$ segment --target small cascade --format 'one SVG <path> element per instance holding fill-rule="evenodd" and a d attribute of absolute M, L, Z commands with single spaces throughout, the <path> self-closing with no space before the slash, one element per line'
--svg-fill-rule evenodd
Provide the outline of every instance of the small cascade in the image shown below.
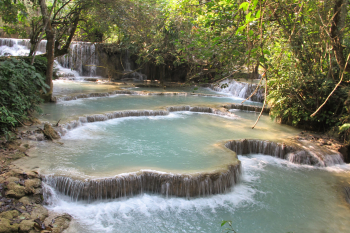
<path fill-rule="evenodd" d="M 106 121 L 111 119 L 129 117 L 158 116 L 164 116 L 169 115 L 170 112 L 185 111 L 214 114 L 220 116 L 233 118 L 237 116 L 231 113 L 208 107 L 204 107 L 178 106 L 167 107 L 167 110 L 134 110 L 118 111 L 102 114 L 96 114 L 83 117 L 79 117 L 79 120 L 75 120 L 59 126 L 55 129 L 62 135 L 65 135 L 67 131 L 78 127 L 85 123 L 95 122 Z"/>
<path fill-rule="evenodd" d="M 121 80 L 125 80 L 132 79 L 134 81 L 140 81 L 147 80 L 147 76 L 138 72 L 132 70 L 131 65 L 130 58 L 128 50 L 126 50 L 123 61 L 125 65 L 125 69 L 124 74 L 125 72 L 125 77 Z"/>
<path fill-rule="evenodd" d="M 70 197 L 74 201 L 84 200 L 90 202 L 98 200 L 124 197 L 128 197 L 144 193 L 159 194 L 168 197 L 174 196 L 179 197 L 201 197 L 225 193 L 229 191 L 231 187 L 238 183 L 241 175 L 241 163 L 237 159 L 237 154 L 245 155 L 248 154 L 264 154 L 287 160 L 299 164 L 305 164 L 323 167 L 328 165 L 322 160 L 322 156 L 314 155 L 315 151 L 311 151 L 305 150 L 297 145 L 260 140 L 245 139 L 225 142 L 225 147 L 233 151 L 232 155 L 233 159 L 231 163 L 220 169 L 210 172 L 201 172 L 190 174 L 177 174 L 147 170 L 142 170 L 138 172 L 126 173 L 121 174 L 114 177 L 97 179 L 86 179 L 82 180 L 60 175 L 48 175 L 43 177 L 44 182 L 59 192 Z M 90 121 L 103 119 L 104 116 L 95 115 L 95 118 L 87 118 L 86 121 Z M 174 110 L 192 110 L 187 106 L 180 108 L 170 107 Z M 213 111 L 207 108 L 201 110 L 210 112 Z M 136 112 L 130 115 L 136 115 L 141 114 L 141 112 Z"/>
<path fill-rule="evenodd" d="M 325 167 L 332 166 L 336 164 L 343 164 L 344 162 L 342 155 L 338 152 L 327 149 L 307 140 L 296 140 L 294 142 L 297 147 L 301 148 L 301 150 L 307 151 L 310 155 L 319 159 L 319 162 L 320 166 Z"/>
<path fill-rule="evenodd" d="M 250 105 L 236 104 L 227 104 L 229 105 L 224 105 L 224 108 L 229 109 L 236 109 L 245 111 L 260 112 L 261 112 L 262 108 L 263 107 Z M 270 110 L 270 108 L 266 106 L 265 105 L 263 112 L 267 114 L 269 114 Z"/>
<path fill-rule="evenodd" d="M 52 99 L 53 102 L 57 102 L 75 100 L 84 98 L 99 97 L 107 97 L 113 95 L 134 95 L 151 96 L 155 95 L 168 96 L 187 96 L 187 92 L 147 92 L 141 91 L 121 90 L 116 90 L 116 91 L 97 93 L 81 93 L 73 95 L 63 96 L 54 96 Z"/>
<path fill-rule="evenodd" d="M 144 193 L 160 194 L 168 197 L 172 196 L 189 198 L 191 197 L 206 196 L 228 192 L 232 186 L 238 182 L 241 174 L 241 165 L 239 162 L 228 166 L 226 170 L 215 171 L 208 173 L 182 174 L 174 174 L 147 170 L 133 173 L 122 174 L 112 178 L 85 180 L 77 180 L 63 176 L 55 176 L 51 175 L 43 177 L 43 181 L 60 192 L 70 197 L 74 200 L 84 200 L 89 202 L 97 200 L 108 199 L 123 197 L 128 197 Z"/>
<path fill-rule="evenodd" d="M 29 39 L 22 39 L 4 38 L 0 38 L 0 56 L 26 56 L 29 54 L 31 45 Z M 47 41 L 46 40 L 42 40 L 39 44 L 36 54 L 41 54 L 46 52 L 46 45 Z"/>
<path fill-rule="evenodd" d="M 186 111 L 202 113 L 207 113 L 214 114 L 220 116 L 228 117 L 233 118 L 237 116 L 227 111 L 224 111 L 217 109 L 209 107 L 195 106 L 194 107 L 188 106 L 171 106 L 166 109 L 170 112 L 185 111 Z"/>
<path fill-rule="evenodd" d="M 96 51 L 96 47 L 94 43 L 84 42 L 72 42 L 70 46 L 70 50 L 68 54 L 61 56 L 56 59 L 63 68 L 67 68 L 72 70 L 76 70 L 80 76 L 96 76 L 96 68 L 99 64 L 98 56 Z"/>
<path fill-rule="evenodd" d="M 312 148 L 305 148 L 304 146 L 292 143 L 289 146 L 285 143 L 280 143 L 261 140 L 246 139 L 242 140 L 235 140 L 227 142 L 225 146 L 240 155 L 253 154 L 263 154 L 287 160 L 293 163 L 300 164 L 304 164 L 322 167 L 331 166 L 335 164 L 340 164 L 344 163 L 342 158 L 340 154 L 330 151 L 314 147 Z"/>
<path fill-rule="evenodd" d="M 257 84 L 250 84 L 242 82 L 238 82 L 232 79 L 232 80 L 227 79 L 223 81 L 222 81 L 217 85 L 211 85 L 210 88 L 218 92 L 231 94 L 233 96 L 245 99 L 249 97 L 255 90 L 257 86 Z M 248 100 L 259 102 L 263 102 L 264 100 L 264 92 L 263 90 L 259 88 L 258 91 Z M 226 84 L 229 85 L 225 88 L 220 88 Z"/>

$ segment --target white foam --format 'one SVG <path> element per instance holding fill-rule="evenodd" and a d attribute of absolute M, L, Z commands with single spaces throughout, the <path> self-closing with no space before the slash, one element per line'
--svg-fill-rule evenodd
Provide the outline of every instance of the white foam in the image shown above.
<path fill-rule="evenodd" d="M 253 197 L 255 190 L 246 185 L 237 185 L 233 191 L 227 194 L 204 198 L 198 198 L 189 200 L 182 198 L 165 198 L 158 196 L 145 194 L 124 200 L 122 199 L 110 201 L 97 202 L 90 204 L 79 202 L 73 203 L 62 198 L 56 199 L 56 203 L 48 208 L 61 213 L 66 212 L 71 214 L 83 226 L 87 228 L 92 232 L 115 232 L 115 229 L 120 229 L 117 225 L 135 225 L 139 218 L 152 219 L 155 221 L 161 221 L 162 216 L 178 216 L 189 215 L 192 211 L 204 218 L 208 218 L 220 208 L 224 208 L 234 212 L 236 208 L 255 203 Z M 145 222 L 140 222 L 137 224 L 145 224 Z M 147 222 L 148 225 L 153 223 Z"/>
<path fill-rule="evenodd" d="M 168 115 L 150 116 L 128 117 L 116 118 L 104 121 L 86 123 L 81 126 L 71 130 L 64 136 L 61 138 L 67 140 L 75 140 L 98 139 L 102 139 L 106 134 L 107 128 L 111 126 L 119 124 L 126 121 L 145 120 L 147 119 L 152 120 L 170 120 L 182 118 L 186 118 L 185 114 L 175 113 L 169 113 Z"/>
<path fill-rule="evenodd" d="M 267 164 L 280 167 L 283 167 L 283 169 L 294 169 L 319 170 L 325 170 L 331 172 L 341 173 L 343 172 L 350 173 L 350 164 L 334 164 L 330 166 L 325 167 L 321 167 L 304 164 L 296 164 L 291 162 L 287 160 L 282 159 L 267 155 L 259 154 L 255 154 L 253 155 L 249 155 L 248 157 L 252 159 L 247 163 L 251 163 L 253 159 L 254 160 L 261 162 L 260 166 L 263 164 L 267 165 Z M 241 160 L 245 160 L 244 156 L 239 156 L 240 161 Z"/>
<path fill-rule="evenodd" d="M 11 47 L 7 46 L 0 46 L 0 56 L 27 56 L 29 54 L 30 50 L 25 46 L 20 45 L 16 44 L 15 45 Z"/>
<path fill-rule="evenodd" d="M 224 210 L 233 213 L 238 208 L 261 205 L 254 199 L 254 195 L 261 192 L 252 187 L 251 183 L 255 182 L 260 178 L 256 171 L 260 171 L 264 169 L 265 165 L 262 161 L 245 157 L 241 157 L 244 173 L 242 179 L 242 183 L 236 186 L 228 194 L 221 194 L 203 198 L 186 199 L 184 198 L 166 198 L 161 196 L 145 194 L 126 199 L 120 199 L 105 201 L 99 201 L 89 204 L 82 202 L 72 202 L 64 196 L 58 195 L 52 190 L 53 194 L 50 199 L 51 204 L 47 207 L 51 210 L 61 213 L 69 213 L 75 218 L 78 224 L 79 231 L 90 232 L 123 232 L 126 228 L 135 229 L 134 224 L 147 224 L 148 230 L 152 223 L 146 221 L 154 221 L 158 224 L 167 219 L 171 219 L 176 218 L 184 224 L 190 223 L 193 218 L 211 219 L 218 212 Z M 73 224 L 68 232 L 78 231 Z M 170 226 L 165 227 L 159 231 L 165 231 Z"/>

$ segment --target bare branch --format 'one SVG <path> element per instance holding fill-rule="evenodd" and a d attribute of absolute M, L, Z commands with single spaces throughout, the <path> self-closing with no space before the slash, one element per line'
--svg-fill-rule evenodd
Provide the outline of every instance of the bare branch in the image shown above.
<path fill-rule="evenodd" d="M 344 69 L 342 72 L 341 78 L 340 80 L 334 88 L 332 92 L 329 94 L 327 98 L 321 106 L 312 114 L 311 113 L 311 117 L 314 117 L 327 102 L 332 95 L 341 83 L 343 79 L 345 71 Z M 348 65 L 349 57 L 350 59 L 350 54 L 349 54 L 346 62 L 345 67 Z"/>

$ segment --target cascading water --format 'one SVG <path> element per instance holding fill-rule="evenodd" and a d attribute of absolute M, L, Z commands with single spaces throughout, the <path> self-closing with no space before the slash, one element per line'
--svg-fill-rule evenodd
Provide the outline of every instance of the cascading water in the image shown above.
<path fill-rule="evenodd" d="M 29 54 L 31 45 L 29 39 L 22 39 L 4 38 L 0 38 L 0 56 L 26 56 Z M 43 40 L 39 43 L 36 54 L 41 54 L 46 52 L 46 46 L 47 40 Z"/>
<path fill-rule="evenodd" d="M 68 68 L 72 70 L 76 70 L 80 76 L 88 76 L 92 77 L 96 76 L 96 68 L 99 64 L 98 55 L 97 56 L 96 46 L 94 43 L 84 42 L 72 42 L 70 46 L 70 50 L 68 54 L 62 56 L 57 58 L 58 63 L 64 68 Z"/>
<path fill-rule="evenodd" d="M 315 148 L 315 144 L 311 150 L 306 150 L 305 144 L 301 141 L 297 143 L 288 143 L 290 144 L 282 143 L 272 142 L 261 140 L 246 140 L 240 140 L 230 141 L 225 144 L 225 146 L 238 154 L 242 155 L 251 154 L 261 154 L 268 155 L 279 158 L 287 160 L 293 163 L 300 164 L 304 164 L 322 167 L 330 166 L 334 166 L 336 164 L 344 164 L 343 160 L 340 153 L 334 152 L 327 150 L 320 150 L 320 148 Z"/>
<path fill-rule="evenodd" d="M 98 61 L 98 57 L 95 50 L 95 46 L 93 43 L 81 42 L 73 42 L 70 47 L 70 54 L 59 57 L 56 60 L 56 66 L 59 70 L 58 74 L 66 79 L 85 79 L 80 76 L 96 76 L 96 67 L 99 63 Z M 0 38 L 0 56 L 27 56 L 29 53 L 31 44 L 29 39 Z M 36 54 L 41 54 L 46 52 L 46 47 L 47 41 L 43 40 L 39 43 Z"/>
<path fill-rule="evenodd" d="M 232 80 L 227 79 L 225 80 L 220 82 L 219 84 L 213 85 L 210 87 L 214 90 L 221 93 L 225 93 L 233 95 L 233 96 L 245 99 L 247 98 L 253 93 L 257 86 L 257 84 L 250 84 L 242 82 L 238 82 L 232 79 Z M 264 101 L 264 93 L 262 89 L 258 89 L 258 90 L 249 100 L 253 101 L 262 102 Z"/>
<path fill-rule="evenodd" d="M 130 58 L 128 50 L 127 49 L 124 57 L 125 69 L 124 73 L 126 73 L 126 78 L 131 78 L 135 81 L 140 81 L 147 80 L 147 76 L 131 69 L 131 65 Z"/>

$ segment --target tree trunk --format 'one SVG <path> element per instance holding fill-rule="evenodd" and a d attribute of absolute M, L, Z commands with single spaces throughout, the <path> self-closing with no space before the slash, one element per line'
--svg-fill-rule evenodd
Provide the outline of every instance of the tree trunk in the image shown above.
<path fill-rule="evenodd" d="M 51 93 L 52 96 L 53 87 L 52 78 L 53 74 L 54 58 L 54 49 L 55 39 L 55 35 L 52 29 L 51 30 L 51 25 L 48 25 L 49 31 L 47 28 L 46 33 L 47 43 L 46 47 L 47 55 L 47 63 L 46 80 L 46 84 L 50 86 L 50 91 L 47 93 Z"/>
<path fill-rule="evenodd" d="M 79 18 L 81 10 L 79 10 L 78 12 L 77 10 L 76 16 L 73 22 L 73 24 L 71 28 L 69 36 L 66 43 L 65 44 L 62 48 L 59 48 L 59 44 L 58 42 L 54 44 L 55 49 L 55 53 L 54 57 L 56 57 L 64 55 L 68 53 L 69 51 L 69 47 L 72 41 L 76 30 L 79 22 Z"/>
<path fill-rule="evenodd" d="M 336 60 L 341 70 L 343 70 L 347 72 L 350 72 L 350 64 L 346 65 L 346 59 L 343 52 L 344 50 L 343 45 L 342 47 L 343 32 L 345 24 L 346 14 L 347 13 L 346 9 L 348 5 L 348 1 L 346 0 L 338 0 L 335 2 L 334 9 L 334 16 L 332 21 L 331 32 L 331 37 L 333 45 L 333 49 L 335 54 Z"/>
<path fill-rule="evenodd" d="M 47 102 L 51 101 L 52 94 L 53 90 L 52 76 L 53 76 L 54 55 L 55 34 L 53 29 L 51 25 L 50 17 L 45 0 L 39 0 L 41 11 L 43 17 L 44 25 L 46 25 L 45 31 L 46 33 L 47 42 L 46 49 L 47 55 L 46 53 L 47 59 L 46 82 L 46 83 L 50 88 L 45 95 L 43 95 L 44 100 Z"/>

